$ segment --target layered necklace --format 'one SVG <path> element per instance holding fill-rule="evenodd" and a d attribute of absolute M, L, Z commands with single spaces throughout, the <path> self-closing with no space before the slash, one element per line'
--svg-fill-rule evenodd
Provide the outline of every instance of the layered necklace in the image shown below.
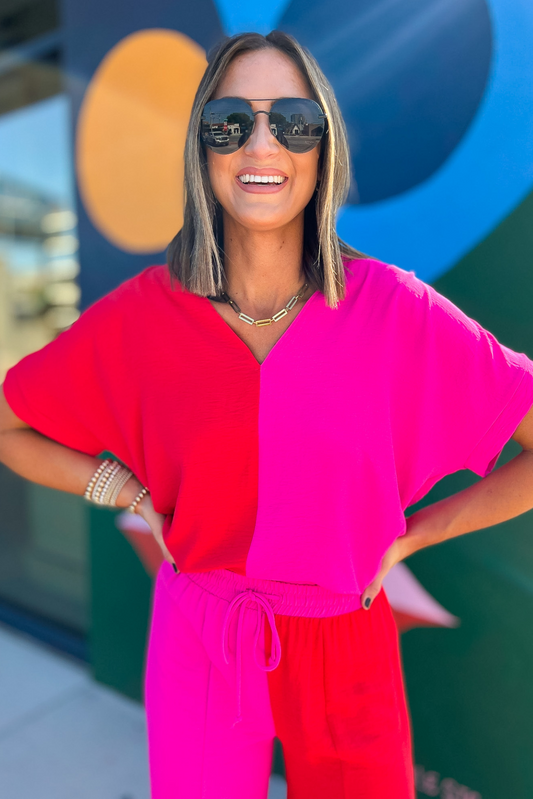
<path fill-rule="evenodd" d="M 258 327 L 267 326 L 282 319 L 294 308 L 298 301 L 304 296 L 309 285 L 306 281 L 297 294 L 292 297 L 282 309 L 272 316 L 268 318 L 260 319 L 256 320 L 242 312 L 240 308 L 234 300 L 225 292 L 217 296 L 212 296 L 208 298 L 215 301 L 227 303 L 237 313 L 238 318 L 250 325 L 254 325 Z"/>

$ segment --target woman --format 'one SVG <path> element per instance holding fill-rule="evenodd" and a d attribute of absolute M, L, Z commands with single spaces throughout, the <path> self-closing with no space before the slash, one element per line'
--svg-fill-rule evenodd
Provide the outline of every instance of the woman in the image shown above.
<path fill-rule="evenodd" d="M 92 305 L 67 332 L 8 371 L 3 390 L 0 445 L 1 461 L 27 479 L 142 514 L 166 556 L 156 584 L 146 675 L 146 698 L 153 799 L 266 797 L 274 735 L 284 748 L 290 799 L 348 797 L 411 799 L 414 795 L 411 738 L 395 624 L 381 582 L 391 566 L 420 548 L 509 519 L 533 507 L 533 362 L 510 350 L 414 274 L 363 256 L 336 238 L 334 220 L 349 183 L 347 135 L 332 91 L 313 58 L 290 37 L 275 31 L 267 36 L 244 34 L 225 40 L 211 57 L 192 109 L 185 154 L 187 199 L 184 226 L 168 249 L 169 266 L 151 266 Z M 467 467 L 486 479 L 405 519 L 404 511 L 444 475 Z M 524 451 L 490 475 L 502 447 L 512 436 Z M 214 134 L 238 119 L 241 130 L 222 147 Z M 94 457 L 110 450 L 122 463 Z"/>

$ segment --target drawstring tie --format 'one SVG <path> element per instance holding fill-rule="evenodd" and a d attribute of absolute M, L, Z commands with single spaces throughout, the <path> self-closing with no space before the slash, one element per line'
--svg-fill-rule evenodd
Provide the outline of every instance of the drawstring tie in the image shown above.
<path fill-rule="evenodd" d="M 273 671 L 279 664 L 281 656 L 281 644 L 275 621 L 275 615 L 269 602 L 260 594 L 248 589 L 235 596 L 229 605 L 225 615 L 222 632 L 222 648 L 225 662 L 229 665 L 229 631 L 233 614 L 238 611 L 238 617 L 236 647 L 236 682 L 237 704 L 237 716 L 234 722 L 233 726 L 242 720 L 242 631 L 245 611 L 247 602 L 255 602 L 258 611 L 258 615 L 255 632 L 254 651 L 254 659 L 257 666 L 265 672 Z M 264 628 L 264 615 L 268 619 L 272 635 L 271 658 L 264 664 L 259 663 L 257 653 L 259 638 Z"/>

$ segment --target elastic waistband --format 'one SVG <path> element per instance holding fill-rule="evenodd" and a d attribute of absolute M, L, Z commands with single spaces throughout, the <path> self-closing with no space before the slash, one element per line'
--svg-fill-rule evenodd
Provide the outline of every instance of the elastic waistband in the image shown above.
<path fill-rule="evenodd" d="M 274 613 L 278 615 L 305 617 L 324 617 L 341 615 L 361 608 L 360 594 L 351 593 L 337 593 L 320 586 L 289 583 L 248 577 L 223 569 L 204 572 L 182 573 L 184 577 L 213 595 L 230 602 L 239 594 L 248 591 L 260 594 L 268 600 Z M 173 574 L 169 563 L 162 566 L 168 565 L 169 573 Z"/>

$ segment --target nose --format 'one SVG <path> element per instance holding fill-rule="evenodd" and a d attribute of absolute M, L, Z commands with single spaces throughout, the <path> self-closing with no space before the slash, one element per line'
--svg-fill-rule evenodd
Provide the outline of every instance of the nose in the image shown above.
<path fill-rule="evenodd" d="M 278 153 L 280 145 L 270 130 L 270 118 L 267 112 L 261 111 L 254 116 L 255 123 L 252 134 L 244 146 L 245 153 L 249 156 L 261 160 Z"/>

